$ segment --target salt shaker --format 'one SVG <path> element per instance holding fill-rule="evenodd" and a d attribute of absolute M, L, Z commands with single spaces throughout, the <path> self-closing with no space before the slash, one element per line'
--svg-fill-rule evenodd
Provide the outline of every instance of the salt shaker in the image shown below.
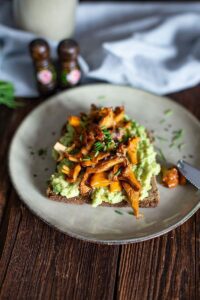
<path fill-rule="evenodd" d="M 60 42 L 58 46 L 59 66 L 59 78 L 58 80 L 60 88 L 63 89 L 71 87 L 78 85 L 81 79 L 81 71 L 78 62 L 79 47 L 76 41 L 75 41 L 71 39 L 65 39 Z"/>
<path fill-rule="evenodd" d="M 50 58 L 50 49 L 48 43 L 43 39 L 34 39 L 30 44 L 30 53 L 32 57 L 35 70 L 36 77 L 38 89 L 40 94 L 44 96 L 52 95 L 55 91 L 57 86 L 57 76 L 55 68 Z"/>

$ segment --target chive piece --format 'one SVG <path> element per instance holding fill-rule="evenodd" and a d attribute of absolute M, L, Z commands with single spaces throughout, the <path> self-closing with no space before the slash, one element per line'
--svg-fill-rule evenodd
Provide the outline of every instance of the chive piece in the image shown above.
<path fill-rule="evenodd" d="M 128 214 L 130 215 L 134 215 L 133 211 L 129 211 Z"/>
<path fill-rule="evenodd" d="M 180 151 L 185 147 L 185 143 L 180 143 L 178 146 L 178 148 Z"/>
<path fill-rule="evenodd" d="M 168 109 L 164 111 L 165 116 L 171 116 L 173 113 L 172 109 Z"/>
<path fill-rule="evenodd" d="M 48 154 L 47 153 L 47 149 L 42 149 L 42 148 L 38 150 L 38 155 L 41 156 Z"/>
<path fill-rule="evenodd" d="M 172 139 L 173 142 L 182 138 L 184 134 L 184 133 L 183 129 L 178 130 L 174 131 L 173 132 L 174 135 Z"/>
<path fill-rule="evenodd" d="M 98 98 L 99 100 L 104 99 L 107 97 L 105 95 L 102 95 L 98 96 Z"/>
<path fill-rule="evenodd" d="M 161 119 L 159 123 L 162 124 L 165 122 L 165 119 Z"/>
<path fill-rule="evenodd" d="M 121 168 L 120 167 L 118 171 L 114 173 L 114 176 L 118 176 L 121 172 Z"/>
<path fill-rule="evenodd" d="M 158 140 L 167 142 L 168 140 L 167 139 L 160 136 L 156 136 L 156 137 Z"/>
<path fill-rule="evenodd" d="M 156 149 L 158 153 L 157 153 L 161 159 L 165 162 L 167 162 L 167 161 L 164 155 L 162 150 L 160 148 L 156 148 Z"/>
<path fill-rule="evenodd" d="M 79 138 L 79 139 L 82 143 L 83 139 L 83 135 L 81 134 Z"/>
<path fill-rule="evenodd" d="M 117 210 L 115 210 L 116 213 L 120 215 L 124 215 L 123 214 L 121 211 Z"/>
<path fill-rule="evenodd" d="M 91 160 L 91 156 L 87 155 L 83 157 L 82 160 L 83 161 L 87 161 Z"/>
<path fill-rule="evenodd" d="M 29 153 L 32 155 L 34 155 L 34 152 L 32 151 Z"/>
<path fill-rule="evenodd" d="M 99 151 L 96 151 L 96 152 L 94 156 L 95 157 L 97 157 L 99 155 Z"/>

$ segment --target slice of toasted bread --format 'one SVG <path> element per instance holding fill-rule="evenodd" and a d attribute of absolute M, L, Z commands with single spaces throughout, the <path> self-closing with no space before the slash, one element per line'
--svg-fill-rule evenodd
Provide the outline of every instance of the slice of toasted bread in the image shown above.
<path fill-rule="evenodd" d="M 83 197 L 84 196 L 79 196 L 71 198 L 67 198 L 64 196 L 58 195 L 53 192 L 50 186 L 49 186 L 47 190 L 47 195 L 50 199 L 55 201 L 62 202 L 70 204 L 82 205 L 83 204 L 91 204 L 91 199 L 89 196 Z M 152 187 L 149 193 L 148 197 L 147 197 L 139 202 L 139 206 L 144 208 L 151 207 L 155 207 L 158 205 L 159 201 L 159 193 L 155 177 L 152 177 L 151 183 Z M 125 201 L 116 204 L 112 204 L 105 202 L 102 203 L 101 206 L 120 207 L 126 207 L 130 206 L 129 202 Z"/>

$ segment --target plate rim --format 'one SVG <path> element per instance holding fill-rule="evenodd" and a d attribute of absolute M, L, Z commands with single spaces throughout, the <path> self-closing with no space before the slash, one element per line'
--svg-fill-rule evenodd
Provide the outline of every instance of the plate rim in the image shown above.
<path fill-rule="evenodd" d="M 180 221 L 174 223 L 170 226 L 166 228 L 155 233 L 149 235 L 136 238 L 131 238 L 122 240 L 118 239 L 112 239 L 114 240 L 106 239 L 108 240 L 102 239 L 85 237 L 81 235 L 72 232 L 68 230 L 63 230 L 57 226 L 51 223 L 46 220 L 41 216 L 27 203 L 25 201 L 21 193 L 18 189 L 15 182 L 14 177 L 12 174 L 12 170 L 10 162 L 11 158 L 12 148 L 16 137 L 19 131 L 28 118 L 37 110 L 38 110 L 45 106 L 50 102 L 54 101 L 58 96 L 62 96 L 70 92 L 76 91 L 78 89 L 83 89 L 99 87 L 108 87 L 115 88 L 115 87 L 119 88 L 123 88 L 131 90 L 139 91 L 145 94 L 151 95 L 157 98 L 163 98 L 163 100 L 171 103 L 177 107 L 182 109 L 186 114 L 190 116 L 195 123 L 200 127 L 200 121 L 188 110 L 180 104 L 165 96 L 158 95 L 136 88 L 128 86 L 122 85 L 115 85 L 107 83 L 97 83 L 93 84 L 88 84 L 71 89 L 63 91 L 48 98 L 34 108 L 22 121 L 15 132 L 9 147 L 8 156 L 8 167 L 9 175 L 11 179 L 11 182 L 19 198 L 23 203 L 30 211 L 30 212 L 52 228 L 56 229 L 57 231 L 61 232 L 70 237 L 78 239 L 83 241 L 97 244 L 110 245 L 121 245 L 141 242 L 149 240 L 163 235 L 182 225 L 184 223 L 191 217 L 195 214 L 195 213 L 200 207 L 200 201 L 194 206 L 192 210 L 187 213 Z"/>

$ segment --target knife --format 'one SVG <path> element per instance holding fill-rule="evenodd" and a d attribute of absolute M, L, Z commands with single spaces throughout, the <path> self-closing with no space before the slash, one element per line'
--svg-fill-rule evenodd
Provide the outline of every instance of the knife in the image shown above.
<path fill-rule="evenodd" d="M 183 160 L 179 160 L 177 164 L 177 166 L 181 174 L 189 181 L 198 189 L 200 189 L 200 169 L 198 169 L 188 163 Z"/>

